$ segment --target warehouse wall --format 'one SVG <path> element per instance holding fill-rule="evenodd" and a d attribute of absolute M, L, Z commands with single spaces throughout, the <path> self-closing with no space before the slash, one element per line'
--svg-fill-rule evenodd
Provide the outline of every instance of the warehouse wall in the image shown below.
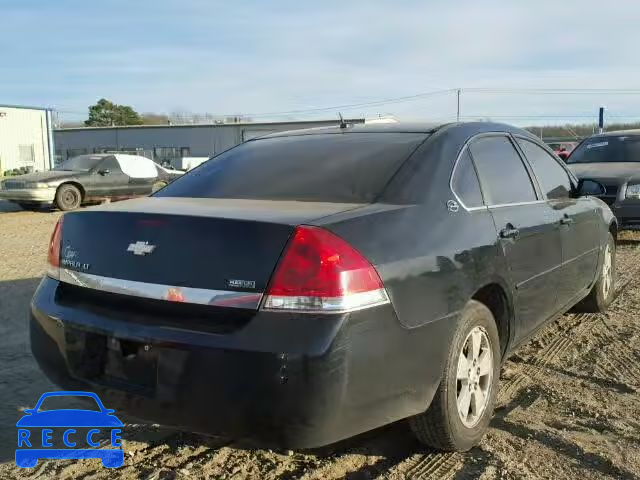
<path fill-rule="evenodd" d="M 43 110 L 15 107 L 7 107 L 0 105 L 0 174 L 8 170 L 24 167 L 30 167 L 35 171 L 41 171 L 50 168 L 49 141 L 47 122 L 47 112 Z"/>
<path fill-rule="evenodd" d="M 117 127 L 61 129 L 54 131 L 56 150 L 56 156 L 63 160 L 71 156 L 86 153 L 97 153 L 108 150 L 120 150 L 137 151 L 151 158 L 157 157 L 158 149 L 165 148 L 188 149 L 188 153 L 182 156 L 203 157 L 212 156 L 247 140 L 274 132 L 333 125 L 337 124 L 336 120 L 329 121 L 237 124 L 213 125 Z"/>

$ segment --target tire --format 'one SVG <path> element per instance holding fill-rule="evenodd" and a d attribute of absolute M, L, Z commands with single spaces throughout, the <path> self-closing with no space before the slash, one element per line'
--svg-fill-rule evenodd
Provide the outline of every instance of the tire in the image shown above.
<path fill-rule="evenodd" d="M 152 187 L 152 192 L 150 193 L 154 193 L 163 188 L 166 186 L 167 186 L 167 182 L 161 181 L 154 183 Z"/>
<path fill-rule="evenodd" d="M 616 267 L 616 247 L 615 240 L 612 234 L 608 233 L 607 244 L 604 251 L 603 263 L 595 283 L 587 297 L 578 304 L 575 309 L 581 312 L 594 313 L 604 313 L 615 297 Z"/>
<path fill-rule="evenodd" d="M 471 299 L 464 309 L 452 342 L 450 351 L 443 369 L 442 380 L 427 411 L 409 419 L 410 426 L 419 441 L 434 448 L 451 451 L 466 451 L 478 444 L 484 435 L 492 416 L 499 382 L 499 373 L 501 358 L 498 332 L 494 318 L 490 310 L 484 304 Z M 475 363 L 466 363 L 474 357 L 472 344 L 474 338 L 481 342 L 476 355 L 482 361 Z M 465 418 L 459 413 L 458 404 L 461 401 L 463 410 L 466 402 L 465 390 L 469 392 Z M 481 393 L 486 400 L 482 402 L 481 408 L 477 408 L 475 399 L 481 399 Z M 477 369 L 484 365 L 479 377 Z M 461 375 L 457 374 L 459 363 L 461 367 Z M 485 355 L 490 355 L 489 359 L 483 360 Z"/>
<path fill-rule="evenodd" d="M 62 184 L 57 190 L 55 197 L 55 202 L 58 208 L 63 211 L 67 211 L 76 209 L 80 207 L 82 200 L 82 195 L 79 189 L 75 185 L 69 184 Z"/>

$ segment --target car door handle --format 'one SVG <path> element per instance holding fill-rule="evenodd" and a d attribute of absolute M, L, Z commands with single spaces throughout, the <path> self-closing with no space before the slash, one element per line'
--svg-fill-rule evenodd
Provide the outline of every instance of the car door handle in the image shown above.
<path fill-rule="evenodd" d="M 573 223 L 573 219 L 570 217 L 565 215 L 565 216 L 561 218 L 560 223 L 562 225 L 569 225 Z"/>
<path fill-rule="evenodd" d="M 507 226 L 500 231 L 499 234 L 500 238 L 506 239 L 507 238 L 511 238 L 516 239 L 519 237 L 520 231 L 511 224 L 507 224 Z"/>

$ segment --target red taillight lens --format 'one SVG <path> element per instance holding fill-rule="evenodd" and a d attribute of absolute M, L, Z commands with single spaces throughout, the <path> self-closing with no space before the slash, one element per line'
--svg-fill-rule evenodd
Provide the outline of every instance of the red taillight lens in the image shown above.
<path fill-rule="evenodd" d="M 371 264 L 356 250 L 345 241 L 331 232 L 318 227 L 306 226 L 298 226 L 295 231 L 273 276 L 267 290 L 263 308 L 273 310 L 293 310 L 331 312 L 347 311 L 387 303 L 389 300 L 379 275 Z"/>
<path fill-rule="evenodd" d="M 60 217 L 54 228 L 50 241 L 48 253 L 48 265 L 47 274 L 54 278 L 59 278 L 60 257 L 61 245 L 62 231 L 63 217 Z"/>

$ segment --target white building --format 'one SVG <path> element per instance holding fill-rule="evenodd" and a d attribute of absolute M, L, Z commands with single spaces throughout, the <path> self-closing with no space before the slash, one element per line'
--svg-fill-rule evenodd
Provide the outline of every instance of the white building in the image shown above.
<path fill-rule="evenodd" d="M 6 172 L 15 169 L 21 169 L 28 171 L 41 171 L 51 168 L 54 150 L 51 123 L 51 111 L 46 109 L 34 107 L 26 107 L 0 104 L 0 177 Z"/>

